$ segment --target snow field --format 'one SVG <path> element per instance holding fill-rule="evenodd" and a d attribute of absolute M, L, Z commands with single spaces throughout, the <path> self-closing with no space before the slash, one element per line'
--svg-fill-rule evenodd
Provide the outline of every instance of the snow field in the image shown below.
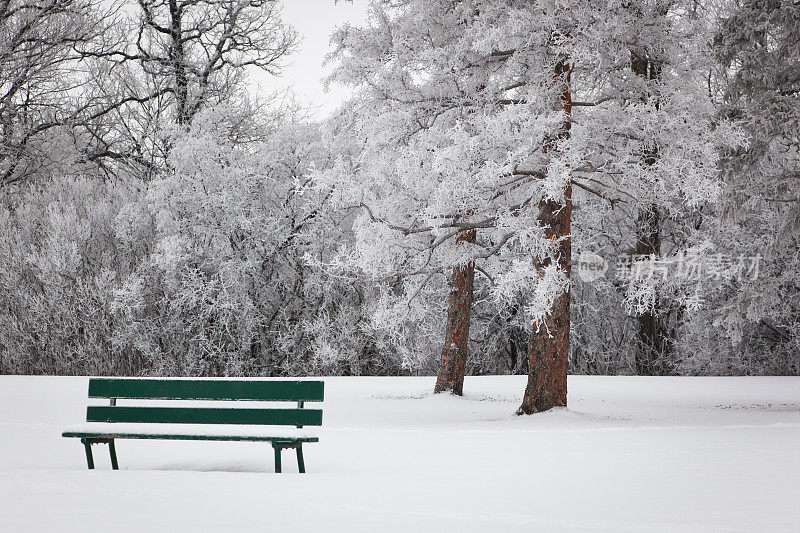
<path fill-rule="evenodd" d="M 95 446 L 96 471 L 87 471 L 80 441 L 59 436 L 64 429 L 81 423 L 85 414 L 87 378 L 0 376 L 0 531 L 79 531 L 87 528 L 123 531 L 581 531 L 797 531 L 800 526 L 800 378 L 666 378 L 570 376 L 570 408 L 526 417 L 514 416 L 525 382 L 525 376 L 467 377 L 465 398 L 431 395 L 434 378 L 326 378 L 323 427 L 316 431 L 321 441 L 304 446 L 308 474 L 298 475 L 290 451 L 284 454 L 284 474 L 273 474 L 272 449 L 268 443 L 165 441 L 118 441 L 117 448 L 121 471 L 111 472 L 105 446 Z"/>

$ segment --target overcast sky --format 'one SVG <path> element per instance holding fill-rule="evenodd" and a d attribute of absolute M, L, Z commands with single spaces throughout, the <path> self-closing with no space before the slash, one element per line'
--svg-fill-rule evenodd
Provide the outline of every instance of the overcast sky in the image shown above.
<path fill-rule="evenodd" d="M 282 0 L 283 19 L 298 31 L 302 39 L 297 52 L 288 58 L 289 65 L 278 79 L 261 73 L 254 74 L 254 81 L 258 91 L 268 91 L 292 87 L 295 94 L 302 103 L 317 107 L 312 116 L 321 119 L 330 113 L 347 97 L 349 89 L 333 85 L 326 94 L 320 79 L 331 69 L 322 66 L 326 54 L 331 50 L 329 42 L 330 35 L 336 27 L 348 22 L 357 25 L 365 24 L 368 0 L 339 1 L 329 0 Z"/>

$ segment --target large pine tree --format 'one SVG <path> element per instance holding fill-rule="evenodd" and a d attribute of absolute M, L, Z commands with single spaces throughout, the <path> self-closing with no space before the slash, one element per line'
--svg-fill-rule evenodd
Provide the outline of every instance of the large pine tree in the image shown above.
<path fill-rule="evenodd" d="M 334 185 L 341 206 L 358 206 L 362 209 L 356 224 L 359 245 L 349 258 L 381 279 L 393 281 L 386 302 L 396 310 L 412 308 L 426 290 L 443 293 L 445 284 L 450 291 L 437 392 L 450 391 L 460 395 L 465 371 L 474 272 L 490 280 L 496 299 L 507 301 L 537 289 L 527 308 L 529 318 L 541 321 L 569 283 L 561 241 L 552 238 L 549 218 L 560 217 L 568 178 L 559 148 L 567 110 L 559 104 L 563 89 L 554 72 L 563 67 L 557 48 L 561 45 L 551 26 L 552 5 L 533 10 L 530 2 L 373 2 L 370 28 L 343 28 L 335 37 L 341 63 L 334 79 L 359 86 L 359 93 L 333 122 L 338 141 L 351 147 L 357 137 L 359 145 L 352 160 L 344 160 L 321 181 Z"/>
<path fill-rule="evenodd" d="M 792 0 L 738 0 L 730 3 L 721 15 L 713 43 L 720 70 L 721 116 L 739 122 L 747 135 L 747 144 L 726 152 L 722 163 L 724 182 L 723 194 L 715 210 L 707 216 L 706 228 L 718 251 L 735 256 L 761 257 L 759 270 L 731 283 L 707 288 L 703 295 L 709 303 L 703 321 L 695 328 L 692 349 L 694 371 L 732 373 L 760 371 L 779 374 L 800 372 L 797 331 L 800 326 L 800 298 L 800 257 L 797 252 L 800 242 L 800 196 L 797 185 L 800 176 L 800 4 Z"/>
<path fill-rule="evenodd" d="M 697 74 L 700 35 L 678 1 L 641 1 L 617 2 L 478 0 L 455 2 L 408 0 L 372 3 L 370 27 L 344 27 L 334 36 L 339 64 L 333 79 L 357 87 L 356 95 L 331 122 L 329 141 L 344 153 L 335 167 L 319 174 L 319 184 L 333 188 L 335 205 L 358 209 L 354 225 L 358 245 L 346 251 L 346 259 L 386 284 L 380 319 L 389 322 L 425 317 L 424 305 L 441 300 L 449 284 L 451 294 L 438 390 L 461 392 L 469 321 L 469 278 L 474 270 L 491 281 L 493 294 L 500 303 L 523 300 L 532 335 L 528 349 L 529 381 L 519 413 L 531 413 L 565 405 L 570 332 L 571 205 L 594 209 L 593 201 L 627 203 L 629 213 L 652 207 L 667 214 L 702 204 L 717 194 L 717 141 L 722 128 L 712 131 L 714 110 Z M 643 311 L 653 307 L 653 278 L 629 288 L 632 305 Z M 644 54 L 660 69 L 657 79 L 636 72 L 636 59 Z M 634 215 L 625 226 L 632 241 L 638 224 Z"/>

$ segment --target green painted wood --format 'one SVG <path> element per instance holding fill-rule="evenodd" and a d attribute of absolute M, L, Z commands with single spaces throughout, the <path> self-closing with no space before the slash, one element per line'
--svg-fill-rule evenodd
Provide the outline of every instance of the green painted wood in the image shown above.
<path fill-rule="evenodd" d="M 88 469 L 95 469 L 94 464 L 91 446 L 91 442 L 85 439 L 81 439 L 82 443 L 84 444 L 87 462 Z"/>
<path fill-rule="evenodd" d="M 108 443 L 111 462 L 112 468 L 114 470 L 119 470 L 114 440 L 110 439 Z"/>
<path fill-rule="evenodd" d="M 162 434 L 140 433 L 121 432 L 117 433 L 81 432 L 63 432 L 62 437 L 94 439 L 143 439 L 166 440 L 195 440 L 218 441 L 242 441 L 265 442 L 319 442 L 319 437 L 303 437 L 269 436 L 233 435 L 208 435 L 170 434 L 166 433 Z"/>
<path fill-rule="evenodd" d="M 281 462 L 281 458 L 282 446 L 277 446 L 273 441 L 275 468 L 275 473 L 282 473 Z"/>
<path fill-rule="evenodd" d="M 323 401 L 325 384 L 321 381 L 270 381 L 155 379 L 91 378 L 89 386 L 89 398 L 111 398 L 110 406 L 88 406 L 86 421 L 93 422 L 191 424 L 230 424 L 253 425 L 322 426 L 322 410 L 302 408 L 304 401 Z M 190 434 L 170 433 L 137 433 L 129 431 L 111 432 L 106 431 L 64 432 L 62 436 L 80 438 L 85 447 L 88 468 L 94 468 L 91 445 L 95 443 L 108 443 L 113 470 L 118 468 L 114 439 L 202 440 L 215 441 L 250 441 L 271 442 L 277 455 L 276 471 L 281 471 L 280 453 L 283 448 L 293 447 L 297 450 L 299 472 L 305 472 L 301 443 L 306 442 L 319 442 L 318 437 L 298 437 L 259 435 Z M 117 398 L 129 399 L 152 400 L 288 401 L 297 402 L 298 409 L 177 407 L 117 406 Z"/>
<path fill-rule="evenodd" d="M 299 425 L 318 426 L 322 425 L 322 410 L 314 409 L 282 409 L 171 407 L 94 406 L 93 406 L 88 406 L 86 422 L 149 423 L 198 424 L 234 424 L 257 425 Z"/>
<path fill-rule="evenodd" d="M 296 449 L 296 453 L 298 465 L 298 469 L 299 473 L 305 473 L 305 468 L 303 454 L 302 449 L 302 445 L 301 443 L 297 445 Z"/>
<path fill-rule="evenodd" d="M 324 401 L 324 381 L 251 380 L 181 379 L 104 378 L 90 378 L 88 397 L 95 398 L 159 399 L 202 400 L 286 401 Z"/>

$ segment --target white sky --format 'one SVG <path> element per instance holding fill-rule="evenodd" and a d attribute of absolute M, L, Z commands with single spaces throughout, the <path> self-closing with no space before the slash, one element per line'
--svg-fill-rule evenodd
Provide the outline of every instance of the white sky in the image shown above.
<path fill-rule="evenodd" d="M 350 89 L 340 86 L 331 86 L 327 93 L 324 89 L 321 78 L 330 71 L 330 67 L 323 68 L 322 64 L 327 53 L 331 50 L 329 42 L 330 34 L 339 26 L 347 22 L 359 26 L 366 22 L 366 11 L 368 0 L 339 1 L 331 0 L 282 0 L 283 19 L 297 30 L 301 37 L 298 51 L 286 60 L 287 66 L 278 79 L 260 72 L 253 73 L 254 90 L 262 92 L 291 88 L 301 104 L 312 106 L 312 118 L 323 118 L 332 112 L 347 96 Z"/>

